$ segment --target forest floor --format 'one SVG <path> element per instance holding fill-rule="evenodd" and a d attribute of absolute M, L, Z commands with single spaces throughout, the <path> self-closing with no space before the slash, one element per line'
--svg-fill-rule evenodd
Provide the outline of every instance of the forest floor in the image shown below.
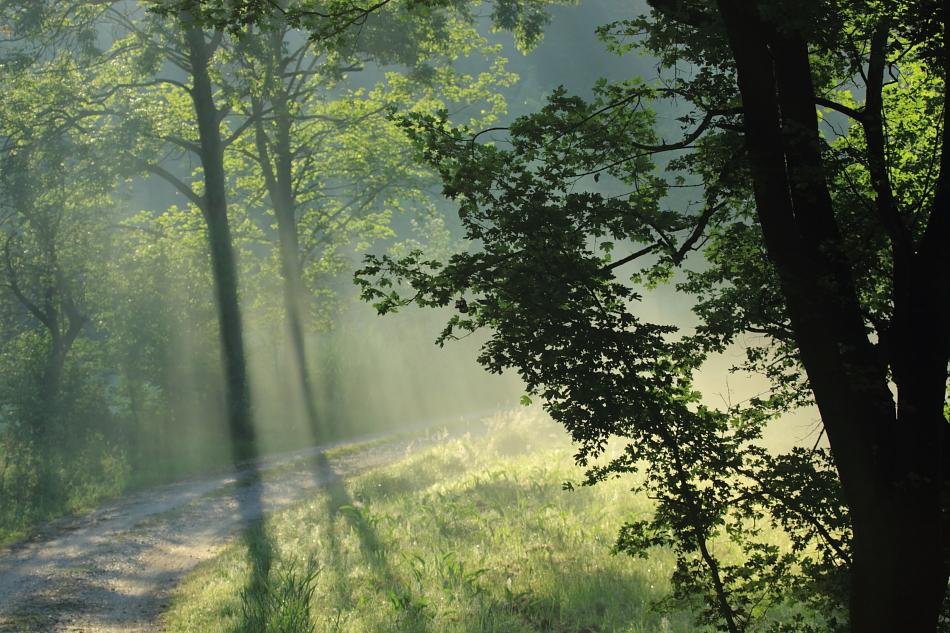
<path fill-rule="evenodd" d="M 420 432 L 313 448 L 260 459 L 230 472 L 146 490 L 109 504 L 83 516 L 51 522 L 28 540 L 0 549 L 0 633 L 67 632 L 102 633 L 157 630 L 159 615 L 167 608 L 173 590 L 182 579 L 201 562 L 217 556 L 247 527 L 257 523 L 263 516 L 289 506 L 336 481 L 393 462 L 436 440 L 438 436 Z"/>
<path fill-rule="evenodd" d="M 406 458 L 332 483 L 314 492 L 309 498 L 271 515 L 212 560 L 200 564 L 175 590 L 160 625 L 165 633 L 659 633 L 699 633 L 707 630 L 691 624 L 696 604 L 679 604 L 664 613 L 652 605 L 669 596 L 675 553 L 659 547 L 647 560 L 612 553 L 621 524 L 650 514 L 653 502 L 630 492 L 631 480 L 616 479 L 588 488 L 579 484 L 584 472 L 574 463 L 572 446 L 563 429 L 533 409 L 521 409 L 488 419 L 484 435 L 451 437 Z"/>
<path fill-rule="evenodd" d="M 613 552 L 620 526 L 652 515 L 654 503 L 643 494 L 630 494 L 635 475 L 611 479 L 593 486 L 581 486 L 585 471 L 574 463 L 574 450 L 563 428 L 530 407 L 493 416 L 479 435 L 459 434 L 386 465 L 329 482 L 302 501 L 269 515 L 211 560 L 198 565 L 176 588 L 159 623 L 165 633 L 707 633 L 714 627 L 695 624 L 705 604 L 705 595 L 671 596 L 670 578 L 676 566 L 676 553 L 667 547 L 652 548 L 644 559 Z M 759 632 L 807 613 L 792 603 L 761 610 Z M 734 543 L 716 538 L 709 547 L 727 563 L 740 563 Z M 761 535 L 787 551 L 791 545 L 783 533 L 764 528 Z M 617 456 L 624 446 L 619 441 L 607 446 L 607 456 Z"/>

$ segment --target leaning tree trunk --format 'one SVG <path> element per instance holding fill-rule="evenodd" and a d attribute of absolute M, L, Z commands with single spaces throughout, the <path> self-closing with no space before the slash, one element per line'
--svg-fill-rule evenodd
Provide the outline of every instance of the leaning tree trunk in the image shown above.
<path fill-rule="evenodd" d="M 937 358 L 933 363 L 915 363 L 915 371 L 902 376 L 894 357 L 890 359 L 901 403 L 896 408 L 888 384 L 887 368 L 866 335 L 860 304 L 840 237 L 820 152 L 814 92 L 806 42 L 788 29 L 774 27 L 757 14 L 755 7 L 735 0 L 718 1 L 737 68 L 757 211 L 770 259 L 776 267 L 803 364 L 825 428 L 850 511 L 853 531 L 849 605 L 851 628 L 855 633 L 934 633 L 948 578 L 946 518 L 942 516 L 940 493 L 946 487 L 947 423 L 943 416 L 947 366 L 946 329 L 945 282 L 937 292 L 936 307 L 920 300 L 927 292 L 895 293 L 894 342 L 907 347 L 900 353 Z M 914 271 L 918 277 L 932 278 L 943 274 L 940 268 Z M 933 217 L 945 214 L 945 192 L 939 195 Z"/>
<path fill-rule="evenodd" d="M 237 272 L 227 212 L 223 143 L 220 131 L 220 115 L 215 105 L 208 69 L 211 54 L 202 29 L 186 23 L 185 40 L 193 77 L 192 99 L 198 123 L 200 151 L 205 186 L 203 211 L 207 226 L 218 312 L 218 318 L 225 375 L 225 392 L 228 422 L 235 459 L 239 462 L 254 456 L 254 435 L 238 291 Z"/>

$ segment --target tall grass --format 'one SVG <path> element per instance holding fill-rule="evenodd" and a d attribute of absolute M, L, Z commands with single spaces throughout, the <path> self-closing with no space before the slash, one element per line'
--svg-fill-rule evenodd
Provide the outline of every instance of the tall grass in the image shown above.
<path fill-rule="evenodd" d="M 693 632 L 687 612 L 659 614 L 650 605 L 668 595 L 673 558 L 663 550 L 647 561 L 612 554 L 611 548 L 621 522 L 649 511 L 649 502 L 628 493 L 629 485 L 619 480 L 595 487 L 564 492 L 562 482 L 580 478 L 561 430 L 525 413 L 497 422 L 489 435 L 455 439 L 387 467 L 344 481 L 325 471 L 330 483 L 317 497 L 275 516 L 260 527 L 269 543 L 263 566 L 261 548 L 250 546 L 247 538 L 195 572 L 184 582 L 164 620 L 167 631 L 220 633 L 281 632 L 529 633 Z"/>

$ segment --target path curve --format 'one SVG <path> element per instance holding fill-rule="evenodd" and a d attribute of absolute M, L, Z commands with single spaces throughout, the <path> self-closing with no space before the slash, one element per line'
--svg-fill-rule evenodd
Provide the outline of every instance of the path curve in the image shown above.
<path fill-rule="evenodd" d="M 159 631 L 158 620 L 179 581 L 199 563 L 215 556 L 239 534 L 241 529 L 261 517 L 304 498 L 336 477 L 346 477 L 393 462 L 435 439 L 435 435 L 373 444 L 361 451 L 332 456 L 318 468 L 315 461 L 330 445 L 259 459 L 254 465 L 224 474 L 200 478 L 143 491 L 110 504 L 84 516 L 51 523 L 34 539 L 0 550 L 0 633 L 106 633 Z M 249 478 L 257 469 L 264 477 Z"/>

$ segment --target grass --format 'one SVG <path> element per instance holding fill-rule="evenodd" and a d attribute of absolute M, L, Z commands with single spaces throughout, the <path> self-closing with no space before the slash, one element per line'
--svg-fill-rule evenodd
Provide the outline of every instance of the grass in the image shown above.
<path fill-rule="evenodd" d="M 259 483 L 275 480 L 286 474 L 317 466 L 326 460 L 359 454 L 384 445 L 404 439 L 423 436 L 429 430 L 423 430 L 415 432 L 394 433 L 363 441 L 344 444 L 330 449 L 301 457 L 275 465 L 264 465 L 239 474 L 234 480 L 217 488 L 201 498 L 231 496 L 237 489 L 246 488 Z"/>
<path fill-rule="evenodd" d="M 322 465 L 326 460 L 364 453 L 374 448 L 403 440 L 419 438 L 427 438 L 433 433 L 447 433 L 449 426 L 445 426 L 440 429 L 436 427 L 383 435 L 366 440 L 342 444 L 329 449 L 274 465 L 264 465 L 260 468 L 254 468 L 238 474 L 234 480 L 217 487 L 184 505 L 159 513 L 151 515 L 135 524 L 134 529 L 141 529 L 187 514 L 211 499 L 233 496 L 239 490 L 263 483 L 275 481 L 287 474 Z"/>
<path fill-rule="evenodd" d="M 336 478 L 317 496 L 269 518 L 217 558 L 199 567 L 181 586 L 162 624 L 168 632 L 245 633 L 303 633 L 307 632 L 502 633 L 661 633 L 692 631 L 689 613 L 659 615 L 649 605 L 667 594 L 673 556 L 662 551 L 646 561 L 610 553 L 620 523 L 648 511 L 647 501 L 630 494 L 623 480 L 565 493 L 561 483 L 580 477 L 561 430 L 520 413 L 485 436 L 455 438 L 390 466 L 346 480 Z"/>

